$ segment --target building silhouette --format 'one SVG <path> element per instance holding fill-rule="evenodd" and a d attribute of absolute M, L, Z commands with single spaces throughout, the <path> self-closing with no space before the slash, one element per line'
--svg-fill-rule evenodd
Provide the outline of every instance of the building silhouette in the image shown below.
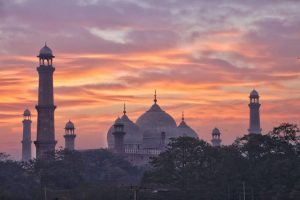
<path fill-rule="evenodd" d="M 37 137 L 34 143 L 36 147 L 36 153 L 37 159 L 42 159 L 55 152 L 55 146 L 57 142 L 55 139 L 54 114 L 56 106 L 54 105 L 53 84 L 53 74 L 55 70 L 52 64 L 54 56 L 51 49 L 45 44 L 45 45 L 40 51 L 38 56 L 39 60 L 39 66 L 37 69 L 39 76 L 38 101 L 38 105 L 36 106 L 37 114 Z"/>
<path fill-rule="evenodd" d="M 32 158 L 31 151 L 31 143 L 32 145 L 31 136 L 31 122 L 32 124 L 31 117 L 31 112 L 27 109 L 26 109 L 23 114 L 23 122 L 22 120 L 23 126 L 23 138 L 21 144 L 22 142 L 22 161 L 28 161 Z"/>
<path fill-rule="evenodd" d="M 249 134 L 261 134 L 262 128 L 261 130 L 260 123 L 260 107 L 261 105 L 259 101 L 259 94 L 254 88 L 251 92 L 249 97 L 250 101 L 249 105 L 250 113 L 249 124 L 249 128 L 248 130 Z"/>
<path fill-rule="evenodd" d="M 124 131 L 126 134 L 124 137 L 124 149 L 152 149 L 156 150 L 159 149 L 163 149 L 165 145 L 169 143 L 170 138 L 176 138 L 182 136 L 187 136 L 191 137 L 198 138 L 198 134 L 189 126 L 183 116 L 181 121 L 178 126 L 175 120 L 172 116 L 162 109 L 158 103 L 156 91 L 154 97 L 154 102 L 148 111 L 144 112 L 135 122 L 131 121 L 127 114 L 126 110 L 123 111 L 123 115 L 120 119 L 124 126 Z M 108 131 L 107 136 L 108 148 L 113 149 L 114 147 L 114 136 L 113 138 L 114 125 L 112 125 Z"/>
<path fill-rule="evenodd" d="M 65 142 L 65 149 L 73 151 L 74 149 L 75 151 L 75 140 L 76 136 L 75 131 L 75 127 L 73 123 L 70 120 L 66 123 L 65 128 L 65 136 L 64 134 Z"/>
<path fill-rule="evenodd" d="M 126 133 L 124 130 L 124 125 L 121 119 L 119 118 L 118 117 L 113 126 L 114 126 L 114 131 L 111 133 L 113 134 L 115 143 L 114 148 L 114 152 L 119 154 L 123 154 L 125 152 L 124 145 L 124 137 Z"/>
<path fill-rule="evenodd" d="M 211 140 L 212 146 L 217 147 L 221 146 L 221 140 L 222 142 L 220 135 L 221 137 L 221 133 L 219 129 L 218 128 L 214 128 L 212 132 L 212 138 Z"/>

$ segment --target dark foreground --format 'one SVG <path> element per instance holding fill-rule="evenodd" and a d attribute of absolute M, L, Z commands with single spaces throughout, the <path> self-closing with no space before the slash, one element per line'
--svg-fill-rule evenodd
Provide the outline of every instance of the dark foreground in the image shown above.
<path fill-rule="evenodd" d="M 0 200 L 54 199 L 91 200 L 120 200 L 139 199 L 146 200 L 150 199 L 167 200 L 187 199 L 192 200 L 238 200 L 242 199 L 251 200 L 297 200 L 300 196 L 300 147 L 299 130 L 295 124 L 283 124 L 274 128 L 268 135 L 258 135 L 246 136 L 238 139 L 231 145 L 215 148 L 204 141 L 186 137 L 182 137 L 171 141 L 166 150 L 156 158 L 153 158 L 149 167 L 139 168 L 133 166 L 122 158 L 106 150 L 99 150 L 83 152 L 61 150 L 56 152 L 54 160 L 42 161 L 35 160 L 25 163 L 10 160 L 8 156 L 0 153 Z"/>

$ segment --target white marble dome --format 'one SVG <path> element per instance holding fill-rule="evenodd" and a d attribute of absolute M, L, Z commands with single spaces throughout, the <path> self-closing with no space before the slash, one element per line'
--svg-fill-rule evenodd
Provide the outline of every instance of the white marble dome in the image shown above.
<path fill-rule="evenodd" d="M 169 114 L 162 110 L 156 102 L 155 102 L 148 111 L 147 111 L 143 114 L 137 119 L 136 123 L 140 128 L 143 134 L 143 148 L 148 148 L 152 149 L 157 148 L 161 148 L 162 146 L 162 135 L 164 132 L 166 140 L 164 143 L 167 144 L 169 139 L 172 138 L 178 137 L 177 128 L 176 122 L 175 121 Z"/>
<path fill-rule="evenodd" d="M 184 120 L 184 118 L 179 125 L 178 128 L 179 137 L 180 136 L 189 137 L 198 138 L 198 134 L 189 126 L 188 126 Z"/>
<path fill-rule="evenodd" d="M 152 105 L 150 109 L 143 114 L 137 119 L 136 124 L 140 127 L 144 129 L 152 128 L 157 127 L 176 127 L 176 123 L 174 119 L 167 113 L 160 108 L 158 104 L 156 104 L 156 103 Z"/>
<path fill-rule="evenodd" d="M 141 146 L 142 142 L 142 133 L 140 133 L 140 130 L 138 126 L 128 118 L 128 117 L 124 112 L 124 114 L 120 119 L 120 123 L 121 121 L 124 125 L 124 130 L 126 134 L 125 133 L 124 140 L 124 147 L 127 148 L 138 148 Z M 112 125 L 108 131 L 107 135 L 108 147 L 109 148 L 114 148 L 114 138 L 113 134 L 112 134 L 114 130 L 114 126 Z"/>

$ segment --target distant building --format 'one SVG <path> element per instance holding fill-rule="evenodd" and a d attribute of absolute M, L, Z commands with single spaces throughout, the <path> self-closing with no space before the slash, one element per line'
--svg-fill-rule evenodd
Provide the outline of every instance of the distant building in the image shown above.
<path fill-rule="evenodd" d="M 249 128 L 248 130 L 249 134 L 261 134 L 262 128 L 261 130 L 260 123 L 260 107 L 261 105 L 259 101 L 259 96 L 258 92 L 254 89 L 255 90 L 252 90 L 249 97 L 250 101 L 249 105 L 250 113 L 249 124 Z"/>
<path fill-rule="evenodd" d="M 65 136 L 64 134 L 65 142 L 65 149 L 73 151 L 74 149 L 75 151 L 75 140 L 76 136 L 75 131 L 75 127 L 73 123 L 70 120 L 66 123 L 65 128 Z"/>
<path fill-rule="evenodd" d="M 212 138 L 211 142 L 213 147 L 217 147 L 221 146 L 221 140 L 222 142 L 220 135 L 221 137 L 221 134 L 218 128 L 214 128 L 212 132 Z"/>
<path fill-rule="evenodd" d="M 148 163 L 150 157 L 156 156 L 162 151 L 163 151 L 171 138 L 176 138 L 182 136 L 186 136 L 191 137 L 198 138 L 198 134 L 190 127 L 187 124 L 183 115 L 181 123 L 177 126 L 176 122 L 173 117 L 160 108 L 157 102 L 157 97 L 155 91 L 154 100 L 154 104 L 150 108 L 150 109 L 140 116 L 135 123 L 130 120 L 126 113 L 125 104 L 124 107 L 123 116 L 117 119 L 114 125 L 112 125 L 107 134 L 108 148 L 115 151 L 119 152 L 121 147 L 119 146 L 121 143 L 123 150 L 122 150 L 129 161 L 136 165 L 140 165 Z M 117 136 L 115 132 L 116 124 L 122 124 L 122 135 L 124 135 L 122 139 L 120 134 Z M 118 141 L 118 144 L 115 142 Z"/>
<path fill-rule="evenodd" d="M 31 117 L 31 112 L 27 109 L 26 109 L 23 114 L 23 131 L 22 148 L 22 161 L 29 161 L 31 158 L 32 157 L 31 152 L 31 143 L 32 145 L 31 136 L 31 122 L 32 124 Z"/>

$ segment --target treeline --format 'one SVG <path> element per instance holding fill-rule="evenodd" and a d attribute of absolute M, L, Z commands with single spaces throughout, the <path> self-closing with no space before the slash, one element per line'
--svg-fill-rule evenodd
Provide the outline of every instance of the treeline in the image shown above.
<path fill-rule="evenodd" d="M 3 154 L 0 155 L 0 200 L 15 200 L 49 199 L 47 200 L 58 199 L 106 199 L 110 200 L 117 199 L 130 199 L 130 194 L 128 185 L 137 185 L 144 171 L 133 166 L 128 162 L 122 158 L 106 150 L 102 149 L 82 152 L 61 150 L 55 153 L 55 159 L 44 161 L 33 160 L 29 162 L 21 162 L 9 160 L 7 155 Z"/>
<path fill-rule="evenodd" d="M 215 148 L 204 141 L 186 137 L 179 138 L 171 141 L 166 151 L 156 158 L 151 162 L 153 168 L 144 174 L 143 183 L 154 187 L 161 188 L 161 198 L 156 199 L 166 199 L 213 200 L 268 200 L 295 200 L 300 198 L 300 145 L 299 130 L 297 126 L 292 124 L 284 124 L 274 128 L 268 135 L 247 135 L 236 140 L 232 145 Z"/>
<path fill-rule="evenodd" d="M 217 147 L 213 147 L 204 141 L 186 137 L 180 137 L 171 141 L 164 152 L 157 157 L 152 159 L 150 167 L 143 169 L 135 167 L 122 158 L 106 150 L 86 151 L 82 152 L 61 150 L 56 152 L 55 159 L 46 161 L 33 160 L 29 162 L 19 162 L 10 160 L 5 154 L 0 154 L 0 199 L 72 199 L 127 200 L 135 198 L 145 200 L 151 199 L 164 200 L 195 200 L 264 200 L 268 199 L 275 200 L 295 200 L 300 198 L 300 140 L 298 126 L 291 124 L 283 124 L 274 128 L 268 135 L 247 135 L 236 140 L 232 145 Z"/>

